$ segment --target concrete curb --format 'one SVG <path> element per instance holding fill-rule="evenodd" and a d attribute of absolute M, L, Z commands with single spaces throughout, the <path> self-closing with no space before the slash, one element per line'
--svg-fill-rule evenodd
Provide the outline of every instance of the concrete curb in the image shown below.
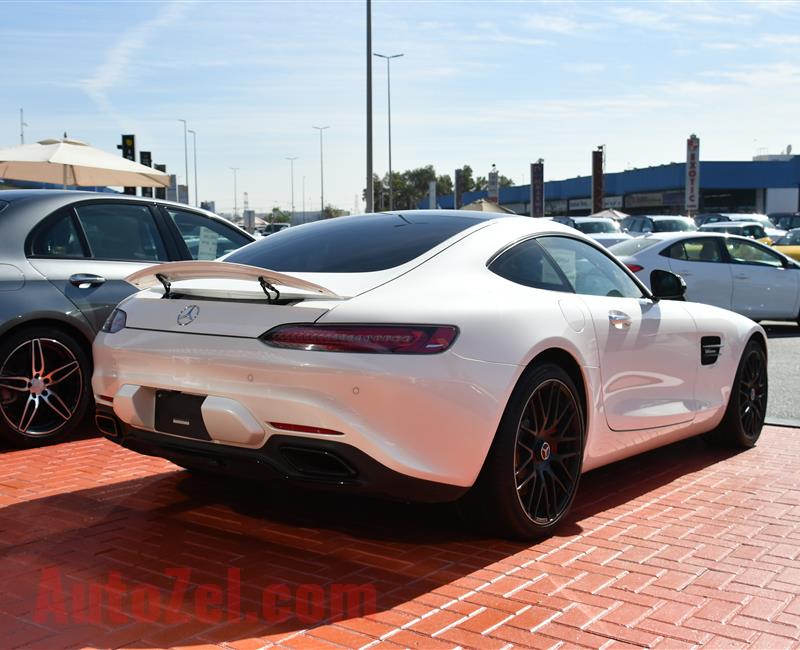
<path fill-rule="evenodd" d="M 765 425 L 778 426 L 783 427 L 796 428 L 800 428 L 800 420 L 794 419 L 769 418 L 765 421 Z"/>

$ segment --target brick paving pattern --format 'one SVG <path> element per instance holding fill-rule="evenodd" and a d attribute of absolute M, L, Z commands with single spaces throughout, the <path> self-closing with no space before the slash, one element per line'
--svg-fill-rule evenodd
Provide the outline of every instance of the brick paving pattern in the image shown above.
<path fill-rule="evenodd" d="M 93 436 L 38 450 L 0 450 L 0 648 L 108 647 L 357 648 L 662 647 L 797 648 L 800 631 L 800 430 L 767 427 L 757 448 L 737 455 L 710 449 L 695 438 L 585 475 L 571 516 L 552 539 L 530 545 L 483 537 L 461 526 L 451 506 L 417 506 L 192 475 L 163 460 L 142 457 Z M 353 617 L 314 614 L 312 596 L 300 607 L 288 595 L 325 594 L 324 611 L 329 612 L 332 584 L 368 585 L 375 593 L 374 613 Z M 272 599 L 292 609 L 282 620 L 264 618 L 264 589 L 277 587 Z M 185 579 L 183 598 L 174 601 L 180 571 Z M 227 588 L 232 578 L 240 581 L 234 604 Z M 92 618 L 94 597 L 101 599 L 102 619 Z M 90 583 L 107 585 L 93 597 Z M 197 602 L 213 604 L 198 615 Z"/>

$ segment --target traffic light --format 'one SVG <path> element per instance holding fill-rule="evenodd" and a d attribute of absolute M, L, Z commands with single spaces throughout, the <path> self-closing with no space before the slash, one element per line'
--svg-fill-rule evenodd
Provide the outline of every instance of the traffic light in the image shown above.
<path fill-rule="evenodd" d="M 152 156 L 151 152 L 146 151 L 142 151 L 139 155 L 141 164 L 148 167 L 152 167 Z M 149 187 L 142 187 L 142 197 L 153 197 L 153 189 Z"/>
<path fill-rule="evenodd" d="M 162 199 L 162 200 L 166 199 L 166 188 L 162 187 L 156 187 L 155 190 L 155 198 L 158 199 Z M 157 171 L 166 172 L 166 165 L 162 164 L 155 164 L 154 167 Z"/>
<path fill-rule="evenodd" d="M 122 143 L 116 146 L 122 151 L 122 156 L 127 159 L 135 162 L 136 157 L 135 154 L 135 135 L 131 134 L 122 134 Z M 124 194 L 136 195 L 136 187 L 124 187 Z"/>

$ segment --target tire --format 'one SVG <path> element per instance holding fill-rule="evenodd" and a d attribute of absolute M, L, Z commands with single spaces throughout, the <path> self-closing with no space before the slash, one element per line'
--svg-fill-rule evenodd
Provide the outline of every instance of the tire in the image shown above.
<path fill-rule="evenodd" d="M 72 335 L 50 328 L 34 326 L 0 340 L 0 437 L 17 447 L 36 447 L 59 441 L 68 435 L 84 418 L 91 399 L 90 379 L 91 375 L 91 361 L 84 347 Z"/>
<path fill-rule="evenodd" d="M 480 476 L 459 507 L 463 517 L 489 527 L 492 533 L 502 533 L 511 537 L 526 540 L 538 539 L 550 535 L 568 512 L 575 498 L 581 473 L 585 435 L 585 427 L 580 395 L 569 375 L 558 365 L 546 362 L 532 366 L 520 380 L 507 405 Z"/>
<path fill-rule="evenodd" d="M 746 346 L 739 363 L 732 387 L 731 393 L 724 417 L 717 427 L 703 436 L 711 445 L 743 449 L 753 448 L 759 438 L 765 418 L 768 394 L 768 383 L 766 355 L 761 345 L 752 339 Z"/>

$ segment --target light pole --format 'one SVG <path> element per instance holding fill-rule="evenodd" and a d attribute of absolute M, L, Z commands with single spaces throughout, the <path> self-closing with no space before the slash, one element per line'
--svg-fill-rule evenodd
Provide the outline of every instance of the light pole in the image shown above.
<path fill-rule="evenodd" d="M 390 82 L 390 63 L 391 59 L 402 57 L 405 54 L 401 53 L 392 55 L 386 55 L 374 53 L 374 56 L 385 59 L 387 66 L 387 99 L 388 121 L 388 157 L 389 179 L 389 211 L 393 210 L 393 188 L 392 165 L 391 144 L 392 146 L 391 129 L 391 105 Z"/>
<path fill-rule="evenodd" d="M 197 168 L 197 159 L 196 136 L 196 130 L 188 130 L 188 132 L 192 134 L 193 138 L 193 147 L 194 169 L 194 185 L 195 203 L 195 207 L 199 207 L 198 196 Z"/>
<path fill-rule="evenodd" d="M 233 171 L 234 200 L 234 211 L 233 215 L 234 217 L 234 222 L 238 216 L 238 201 L 237 196 L 238 192 L 237 185 L 237 172 L 240 168 L 231 167 L 230 169 Z"/>
<path fill-rule="evenodd" d="M 366 185 L 366 212 L 370 213 L 374 211 L 373 148 L 372 135 L 372 124 L 373 120 L 372 101 L 372 55 L 371 10 L 371 0 L 366 0 L 366 121 L 366 126 L 367 130 L 366 139 L 366 170 L 367 174 Z"/>
<path fill-rule="evenodd" d="M 187 190 L 187 204 L 189 201 L 189 177 L 188 154 L 187 120 L 179 118 L 177 121 L 183 122 L 184 138 L 185 169 L 185 175 Z M 180 198 L 179 186 L 176 182 L 176 192 L 178 203 Z"/>
<path fill-rule="evenodd" d="M 321 212 L 321 218 L 324 218 L 324 201 L 323 168 L 323 142 L 322 135 L 323 131 L 331 127 L 328 126 L 318 127 L 318 126 L 311 127 L 319 131 L 320 145 L 320 180 Z"/>
<path fill-rule="evenodd" d="M 20 144 L 24 144 L 24 127 L 29 125 L 24 121 L 24 112 L 23 108 L 20 108 Z"/>
<path fill-rule="evenodd" d="M 303 176 L 302 179 L 302 206 L 303 218 L 303 222 L 305 222 L 306 214 L 305 216 L 306 211 L 305 206 L 305 176 Z"/>
<path fill-rule="evenodd" d="M 295 156 L 296 157 L 286 157 L 286 160 L 290 160 L 291 176 L 291 204 L 292 220 L 294 221 L 295 214 L 294 193 L 294 183 L 293 166 L 293 162 L 299 158 Z"/>

